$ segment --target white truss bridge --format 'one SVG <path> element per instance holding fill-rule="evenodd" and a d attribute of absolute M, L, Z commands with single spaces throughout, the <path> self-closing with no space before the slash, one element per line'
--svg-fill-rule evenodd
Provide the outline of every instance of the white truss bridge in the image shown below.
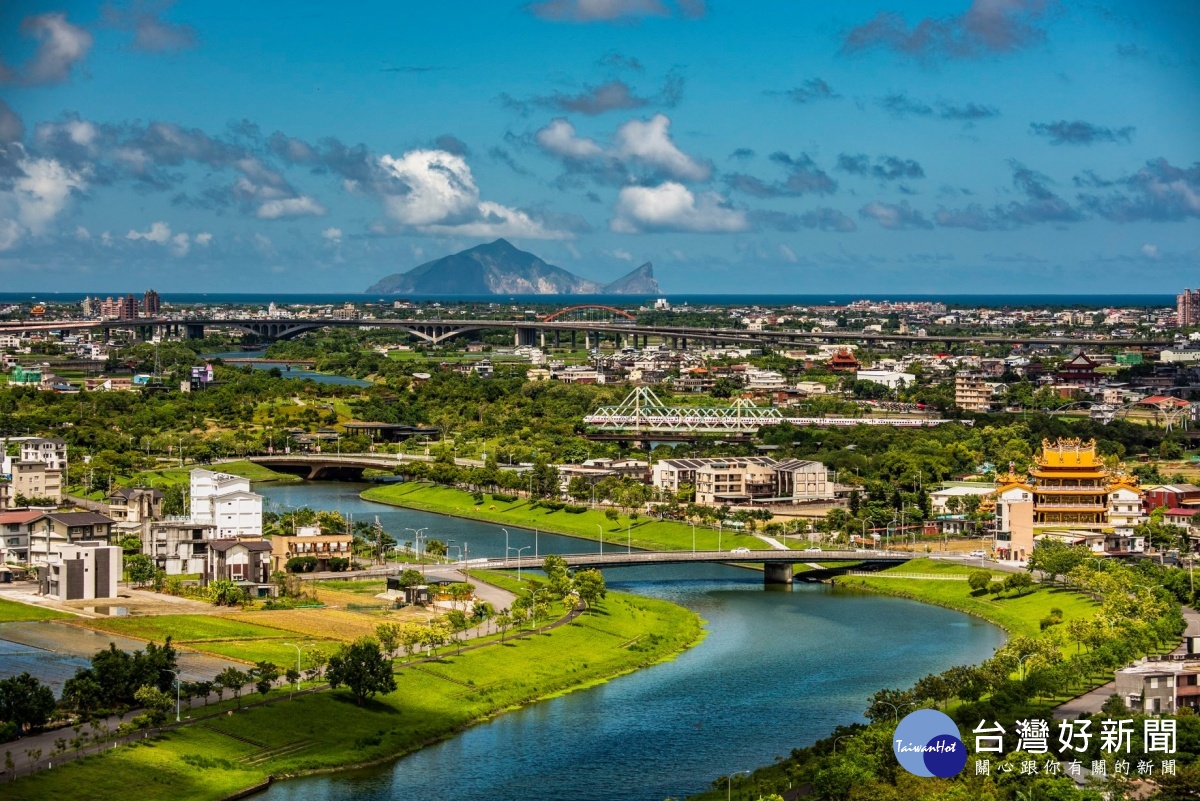
<path fill-rule="evenodd" d="M 647 387 L 637 387 L 617 406 L 602 407 L 584 418 L 585 424 L 601 432 L 641 432 L 752 433 L 763 427 L 788 423 L 798 426 L 848 426 L 865 425 L 911 427 L 929 427 L 953 421 L 943 419 L 896 417 L 787 417 L 776 407 L 759 407 L 747 399 L 738 399 L 729 407 L 668 407 Z"/>

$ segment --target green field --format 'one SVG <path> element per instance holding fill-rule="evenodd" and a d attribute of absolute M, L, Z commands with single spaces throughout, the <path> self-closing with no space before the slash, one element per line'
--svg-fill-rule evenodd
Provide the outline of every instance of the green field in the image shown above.
<path fill-rule="evenodd" d="M 657 521 L 643 515 L 635 521 L 622 514 L 616 522 L 608 520 L 602 511 L 590 509 L 579 514 L 530 507 L 529 500 L 521 498 L 509 503 L 496 502 L 486 493 L 484 503 L 476 506 L 470 493 L 457 489 L 417 482 L 407 482 L 368 489 L 361 494 L 364 499 L 405 507 L 460 516 L 490 522 L 567 535 L 597 541 L 602 530 L 605 543 L 624 545 L 630 540 L 633 547 L 659 550 L 691 550 L 693 542 L 692 525 L 676 521 Z M 765 547 L 761 539 L 748 535 L 714 531 L 697 526 L 694 530 L 696 549 L 701 550 L 728 550 L 739 547 L 754 549 Z"/>
<path fill-rule="evenodd" d="M 1039 622 L 1054 608 L 1062 609 L 1064 622 L 1077 618 L 1090 618 L 1099 605 L 1080 593 L 1065 589 L 1036 585 L 1019 597 L 1008 591 L 998 597 L 985 594 L 975 596 L 966 581 L 926 580 L 896 578 L 908 573 L 958 575 L 967 575 L 979 569 L 930 559 L 918 559 L 872 576 L 846 576 L 837 578 L 837 586 L 866 588 L 966 612 L 999 625 L 1012 635 L 1036 636 L 1040 633 Z M 1004 574 L 994 573 L 998 578 Z"/>
<path fill-rule="evenodd" d="M 4 599 L 0 599 L 0 623 L 23 621 L 32 621 L 66 619 L 74 618 L 76 616 L 54 610 Z"/>
<path fill-rule="evenodd" d="M 86 625 L 98 630 L 161 643 L 170 635 L 175 644 L 193 650 L 253 663 L 264 660 L 285 666 L 294 663 L 296 651 L 289 643 L 302 646 L 311 645 L 319 648 L 326 653 L 331 653 L 341 644 L 340 640 L 316 637 L 299 632 L 207 615 L 196 614 L 114 618 L 90 620 Z"/>
<path fill-rule="evenodd" d="M 204 801 L 221 798 L 265 780 L 269 775 L 292 775 L 377 761 L 412 751 L 511 708 L 598 682 L 671 657 L 701 637 L 700 620 L 694 613 L 666 602 L 612 592 L 599 609 L 553 631 L 487 647 L 401 670 L 397 675 L 398 690 L 359 708 L 345 691 L 324 692 L 246 710 L 186 727 L 132 746 L 120 747 L 25 778 L 5 787 L 8 800 L 31 801 L 57 797 L 99 801 L 124 796 L 146 801 Z"/>

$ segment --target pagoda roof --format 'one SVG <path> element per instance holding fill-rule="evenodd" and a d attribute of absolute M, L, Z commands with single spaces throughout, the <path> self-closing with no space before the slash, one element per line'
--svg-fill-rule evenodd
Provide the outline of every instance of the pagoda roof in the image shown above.
<path fill-rule="evenodd" d="M 1107 470 L 1102 459 L 1097 453 L 1095 439 L 1084 441 L 1078 438 L 1059 438 L 1053 442 L 1045 438 L 1042 443 L 1042 453 L 1035 458 L 1039 467 L 1052 470 L 1057 469 L 1091 468 L 1101 471 Z"/>

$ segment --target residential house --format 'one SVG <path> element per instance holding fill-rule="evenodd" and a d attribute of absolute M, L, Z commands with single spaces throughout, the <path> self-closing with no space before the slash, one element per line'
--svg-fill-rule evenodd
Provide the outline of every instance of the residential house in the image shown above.
<path fill-rule="evenodd" d="M 26 565 L 29 561 L 31 523 L 43 515 L 42 510 L 17 510 L 6 512 L 0 512 L 0 563 L 21 563 Z"/>
<path fill-rule="evenodd" d="M 39 593 L 62 601 L 113 598 L 117 597 L 117 584 L 122 572 L 122 549 L 102 541 L 85 540 L 72 544 L 61 545 L 38 568 Z"/>
<path fill-rule="evenodd" d="M 326 534 L 321 532 L 319 528 L 314 527 L 309 530 L 302 529 L 294 535 L 272 535 L 271 540 L 270 559 L 272 572 L 285 570 L 288 560 L 297 557 L 311 556 L 317 558 L 317 571 L 330 570 L 329 560 L 333 558 L 351 558 L 352 535 L 347 533 Z"/>
<path fill-rule="evenodd" d="M 828 469 L 822 462 L 810 460 L 787 459 L 776 463 L 773 467 L 776 479 L 775 494 L 777 498 L 786 499 L 793 503 L 807 501 L 832 500 L 835 496 L 835 488 Z"/>
<path fill-rule="evenodd" d="M 30 562 L 48 562 L 66 546 L 72 546 L 84 541 L 108 543 L 111 539 L 112 519 L 102 514 L 86 512 L 52 512 L 44 513 L 30 522 Z"/>
<path fill-rule="evenodd" d="M 231 537 L 236 538 L 262 537 L 262 496 L 250 491 L 250 480 L 238 476 L 197 468 L 190 473 L 190 519 L 198 523 L 214 525 L 217 538 Z"/>
<path fill-rule="evenodd" d="M 1183 661 L 1144 659 L 1116 671 L 1115 694 L 1121 698 L 1129 709 L 1137 713 L 1150 715 L 1171 714 L 1184 707 L 1195 709 L 1200 705 L 1200 667 L 1195 663 Z"/>
<path fill-rule="evenodd" d="M 1200 508 L 1200 486 L 1189 484 L 1173 484 L 1147 487 L 1144 492 L 1143 499 L 1143 511 L 1148 514 L 1158 508 L 1165 507 L 1169 509 L 1182 508 Z"/>
<path fill-rule="evenodd" d="M 134 487 L 114 490 L 108 497 L 109 507 L 108 514 L 116 523 L 143 523 L 161 518 L 161 511 L 164 494 L 156 488 Z"/>
<path fill-rule="evenodd" d="M 153 559 L 157 567 L 169 575 L 203 574 L 207 566 L 210 544 L 215 538 L 216 527 L 212 524 L 204 524 L 186 519 L 153 520 L 141 528 L 142 551 Z"/>
<path fill-rule="evenodd" d="M 218 580 L 229 580 L 238 584 L 255 596 L 268 595 L 271 589 L 270 583 L 272 543 L 263 539 L 220 538 L 209 541 L 203 578 L 205 584 Z"/>

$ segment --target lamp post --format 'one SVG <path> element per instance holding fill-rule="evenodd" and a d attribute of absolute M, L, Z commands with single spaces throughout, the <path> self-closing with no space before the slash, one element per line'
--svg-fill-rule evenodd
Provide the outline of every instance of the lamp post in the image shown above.
<path fill-rule="evenodd" d="M 449 538 L 446 542 L 446 547 L 447 551 L 446 554 L 446 558 L 449 559 L 449 552 L 451 545 L 458 541 Z M 461 549 L 456 545 L 453 546 L 459 550 L 459 557 L 461 561 Z"/>
<path fill-rule="evenodd" d="M 297 672 L 296 691 L 299 691 L 299 676 L 302 671 L 302 667 L 301 654 L 302 648 L 312 647 L 307 645 L 301 646 L 290 643 L 284 643 L 284 645 L 294 647 L 297 651 Z"/>
<path fill-rule="evenodd" d="M 631 520 L 627 520 L 627 553 L 631 553 Z"/>
<path fill-rule="evenodd" d="M 723 525 L 723 521 L 718 521 L 719 540 L 718 541 L 718 552 L 722 551 Z"/>
<path fill-rule="evenodd" d="M 181 721 L 180 712 L 180 677 L 178 671 L 168 670 L 167 671 L 175 676 L 176 696 L 176 721 L 177 723 Z"/>
<path fill-rule="evenodd" d="M 505 564 L 508 565 L 509 551 L 509 533 L 506 528 L 501 527 L 504 532 L 505 536 Z"/>
<path fill-rule="evenodd" d="M 902 708 L 914 705 L 910 702 L 908 702 L 898 705 L 885 701 L 879 700 L 874 703 L 886 705 L 892 708 L 897 719 L 899 718 L 899 708 Z"/>
<path fill-rule="evenodd" d="M 696 551 L 696 540 L 695 523 L 691 521 L 692 537 L 692 549 L 693 555 Z"/>
<path fill-rule="evenodd" d="M 727 778 L 727 801 L 731 800 L 731 794 L 732 778 L 737 775 L 742 774 L 746 774 L 748 775 L 752 772 L 748 770 L 738 770 L 730 773 Z"/>
<path fill-rule="evenodd" d="M 601 524 L 597 524 L 599 534 L 598 538 L 599 542 L 599 551 L 602 556 L 603 552 L 603 533 Z"/>
<path fill-rule="evenodd" d="M 518 581 L 521 582 L 521 553 L 525 550 L 529 549 L 530 546 L 525 546 L 521 548 L 513 548 L 518 551 Z"/>

